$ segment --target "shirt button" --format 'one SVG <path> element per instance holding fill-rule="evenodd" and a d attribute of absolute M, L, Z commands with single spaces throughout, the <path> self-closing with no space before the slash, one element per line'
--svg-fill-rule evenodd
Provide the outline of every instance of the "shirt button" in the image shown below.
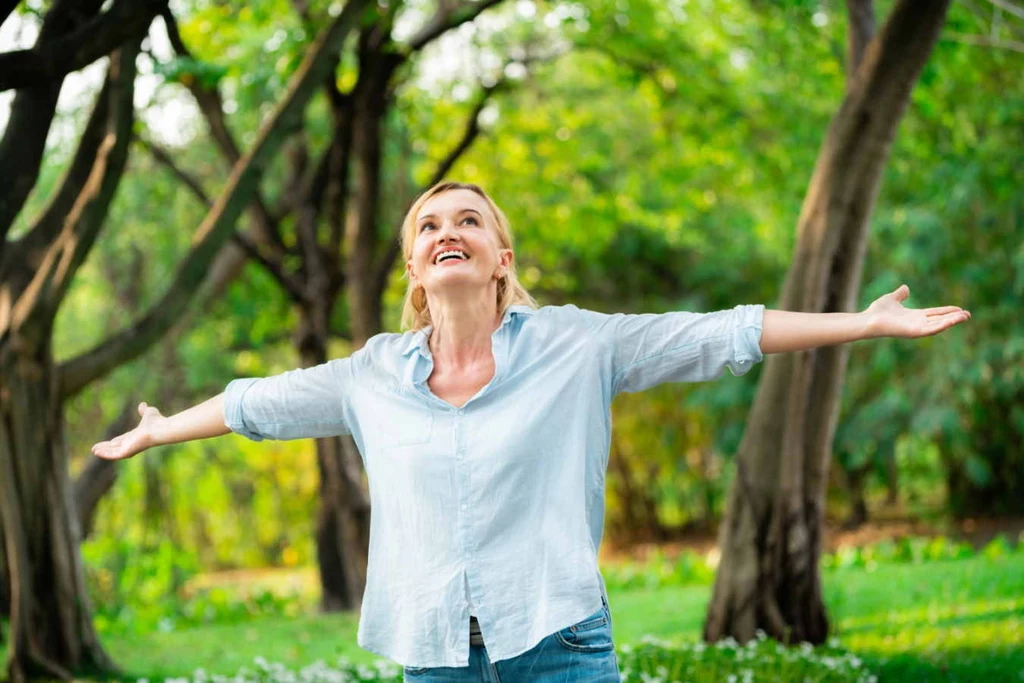
<path fill-rule="evenodd" d="M 460 506 L 463 511 L 467 510 L 468 506 L 468 505 L 464 503 Z"/>

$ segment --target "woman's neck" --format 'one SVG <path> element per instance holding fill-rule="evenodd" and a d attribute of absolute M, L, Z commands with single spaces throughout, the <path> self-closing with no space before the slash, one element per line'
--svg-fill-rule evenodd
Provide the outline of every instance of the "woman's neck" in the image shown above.
<path fill-rule="evenodd" d="M 435 363 L 439 362 L 448 368 L 461 368 L 473 365 L 481 360 L 489 361 L 493 358 L 491 346 L 491 336 L 501 323 L 493 291 L 490 297 L 472 300 L 451 300 L 441 299 L 428 301 L 433 325 L 429 343 Z"/>

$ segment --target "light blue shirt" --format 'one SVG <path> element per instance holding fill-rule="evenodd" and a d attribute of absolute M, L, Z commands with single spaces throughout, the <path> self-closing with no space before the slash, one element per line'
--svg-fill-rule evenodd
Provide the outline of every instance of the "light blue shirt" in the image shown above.
<path fill-rule="evenodd" d="M 491 339 L 496 371 L 492 380 L 459 409 L 434 396 L 427 384 L 434 363 L 427 342 L 430 330 L 376 336 L 350 357 L 268 378 L 235 380 L 225 390 L 225 423 L 232 430 L 253 439 L 285 439 L 353 434 L 367 472 L 372 510 L 367 580 L 358 632 L 359 645 L 407 667 L 468 666 L 470 604 L 478 620 L 490 659 L 497 662 L 526 652 L 547 636 L 601 609 L 604 584 L 596 563 L 604 522 L 605 475 L 611 439 L 610 405 L 616 393 L 641 391 L 663 382 L 701 381 L 718 377 L 725 368 L 742 375 L 763 357 L 759 345 L 765 307 L 757 305 L 705 314 L 608 315 L 570 307 L 510 307 Z"/>

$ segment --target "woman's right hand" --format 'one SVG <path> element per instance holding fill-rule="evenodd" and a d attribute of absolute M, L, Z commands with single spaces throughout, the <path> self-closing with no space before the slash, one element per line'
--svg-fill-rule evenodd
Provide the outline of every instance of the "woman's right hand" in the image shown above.
<path fill-rule="evenodd" d="M 149 406 L 144 402 L 139 404 L 138 410 L 142 419 L 137 427 L 108 441 L 99 442 L 92 447 L 92 453 L 98 457 L 111 460 L 116 460 L 128 458 L 160 443 L 157 436 L 160 432 L 160 428 L 166 419 L 157 408 Z"/>

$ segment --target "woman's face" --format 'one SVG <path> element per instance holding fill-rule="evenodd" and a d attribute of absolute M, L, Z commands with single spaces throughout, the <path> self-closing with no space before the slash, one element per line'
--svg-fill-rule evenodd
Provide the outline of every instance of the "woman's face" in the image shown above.
<path fill-rule="evenodd" d="M 411 257 L 407 262 L 407 271 L 411 280 L 432 294 L 487 286 L 501 277 L 512 262 L 512 250 L 501 248 L 494 218 L 486 201 L 472 190 L 456 189 L 432 197 L 423 204 L 416 217 L 416 232 Z"/>

